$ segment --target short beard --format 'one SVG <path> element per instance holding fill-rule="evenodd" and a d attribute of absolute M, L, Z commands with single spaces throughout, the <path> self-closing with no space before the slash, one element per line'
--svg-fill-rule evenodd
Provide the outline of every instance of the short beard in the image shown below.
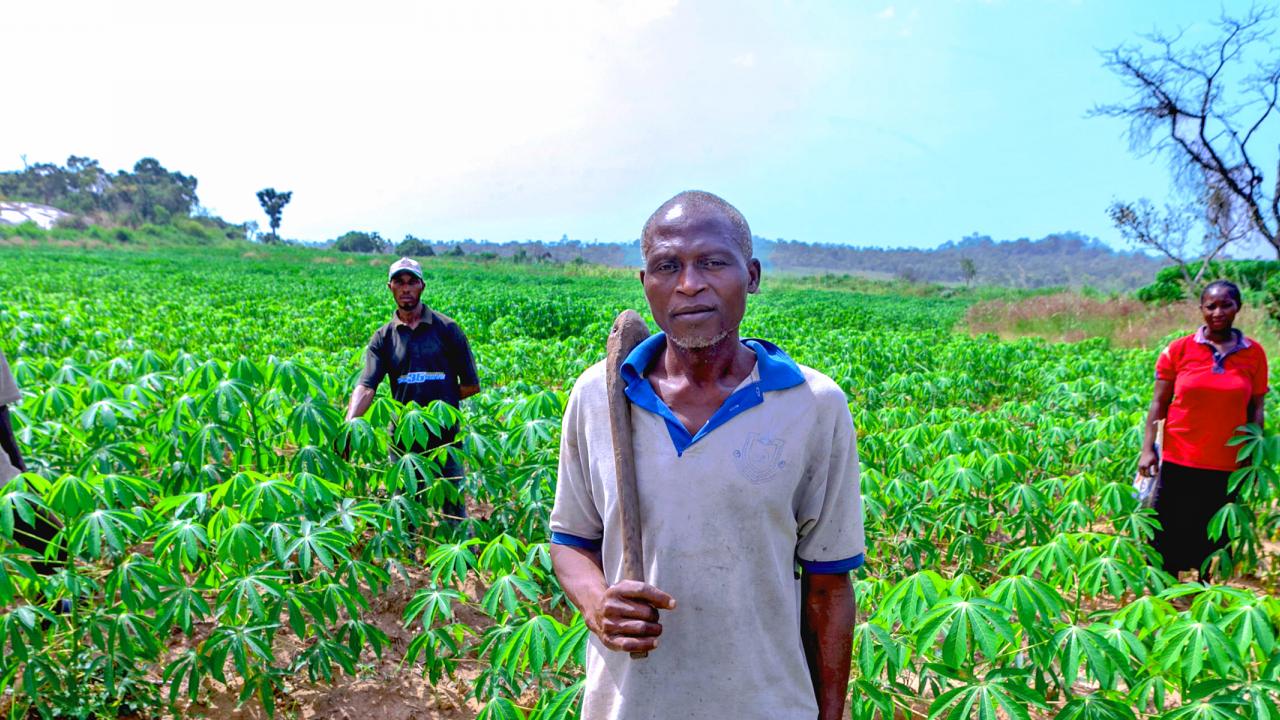
<path fill-rule="evenodd" d="M 674 335 L 668 335 L 668 339 L 678 347 L 687 351 L 703 350 L 716 345 L 725 340 L 731 333 L 727 330 L 722 330 L 719 334 L 712 336 L 678 337 Z"/>

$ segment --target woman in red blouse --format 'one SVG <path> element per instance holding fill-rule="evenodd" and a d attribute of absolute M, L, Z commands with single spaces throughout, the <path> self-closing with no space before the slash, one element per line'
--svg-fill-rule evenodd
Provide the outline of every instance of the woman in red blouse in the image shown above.
<path fill-rule="evenodd" d="M 1161 527 L 1155 534 L 1152 545 L 1162 556 L 1164 570 L 1176 576 L 1177 571 L 1196 568 L 1207 578 L 1204 562 L 1225 543 L 1209 540 L 1207 527 L 1214 514 L 1232 499 L 1227 489 L 1229 475 L 1238 468 L 1237 447 L 1227 445 L 1238 427 L 1247 423 L 1264 424 L 1264 398 L 1268 388 L 1267 359 L 1262 347 L 1232 326 L 1242 303 L 1237 285 L 1220 279 L 1206 286 L 1199 301 L 1204 323 L 1194 334 L 1175 340 L 1161 354 L 1157 362 L 1154 395 L 1148 415 L 1139 470 L 1150 476 L 1159 470 L 1161 478 L 1155 508 Z M 1155 447 L 1156 424 L 1162 419 L 1166 420 L 1160 458 Z"/>

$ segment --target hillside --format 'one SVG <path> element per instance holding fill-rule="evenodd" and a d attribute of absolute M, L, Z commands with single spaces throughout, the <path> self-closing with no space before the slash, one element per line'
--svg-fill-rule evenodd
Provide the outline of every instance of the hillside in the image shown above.
<path fill-rule="evenodd" d="M 46 240 L 75 244 L 200 246 L 240 244 L 246 236 L 247 227 L 215 217 L 201 207 L 196 192 L 198 181 L 195 177 L 167 169 L 153 158 L 142 158 L 129 170 L 108 171 L 95 159 L 71 155 L 64 166 L 46 162 L 32 164 L 19 171 L 0 172 L 0 239 Z"/>
<path fill-rule="evenodd" d="M 755 253 L 769 273 L 791 275 L 848 275 L 870 279 L 1031 289 L 1050 287 L 1091 288 L 1106 291 L 1130 291 L 1151 283 L 1164 263 L 1140 253 L 1117 252 L 1099 242 L 1069 233 L 1035 240 L 997 242 L 987 238 L 969 238 L 932 249 L 866 248 L 755 238 Z M 46 231 L 32 222 L 7 227 L 0 222 L 0 242 L 10 239 L 124 247 L 141 245 L 196 246 L 227 245 L 253 247 L 242 239 L 242 228 L 209 218 L 180 218 L 161 225 L 144 224 L 140 227 L 58 227 Z M 641 262 L 638 240 L 630 243 L 584 243 L 572 240 L 547 243 L 531 241 L 506 243 L 467 240 L 455 242 L 426 242 L 433 254 L 509 260 L 518 263 L 584 263 L 620 268 L 638 268 Z M 323 245 L 297 247 L 300 252 L 327 250 Z M 965 278 L 966 261 L 970 261 L 973 276 Z M 409 251 L 405 254 L 422 256 L 427 253 Z"/>
<path fill-rule="evenodd" d="M 975 235 L 931 249 L 857 247 L 755 237 L 755 251 L 768 271 L 801 274 L 847 273 L 877 278 L 946 283 L 972 283 L 1022 288 L 1037 288 L 1055 286 L 1080 287 L 1086 286 L 1108 291 L 1131 290 L 1149 283 L 1164 262 L 1138 252 L 1118 252 L 1097 240 L 1077 233 L 1065 232 L 1034 240 L 996 241 L 989 237 Z M 531 261 L 569 262 L 580 261 L 622 267 L 637 267 L 640 263 L 639 243 L 587 243 L 566 238 L 550 243 L 531 241 L 507 243 L 468 240 L 431 244 L 436 253 L 462 252 L 468 255 L 485 254 Z M 972 261 L 973 277 L 965 278 L 965 260 Z"/>
<path fill-rule="evenodd" d="M 1130 290 L 1149 283 L 1165 262 L 1138 252 L 1118 252 L 1098 240 L 1073 232 L 1064 232 L 1033 240 L 996 241 L 987 236 L 971 235 L 958 242 L 948 242 L 934 249 L 866 248 L 807 244 L 793 241 L 765 242 L 758 251 L 776 269 L 792 272 L 858 272 L 918 281 L 953 283 L 965 282 L 965 261 L 972 261 L 972 283 L 1023 288 L 1054 286 L 1079 287 L 1087 286 L 1103 290 Z"/>

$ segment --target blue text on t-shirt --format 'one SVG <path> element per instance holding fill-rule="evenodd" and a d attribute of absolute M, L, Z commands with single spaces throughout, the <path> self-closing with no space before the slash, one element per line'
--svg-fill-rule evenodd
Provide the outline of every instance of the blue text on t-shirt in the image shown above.
<path fill-rule="evenodd" d="M 400 377 L 398 382 L 401 384 L 418 384 L 430 381 L 440 381 L 446 378 L 445 372 L 433 372 L 420 371 L 408 373 Z"/>

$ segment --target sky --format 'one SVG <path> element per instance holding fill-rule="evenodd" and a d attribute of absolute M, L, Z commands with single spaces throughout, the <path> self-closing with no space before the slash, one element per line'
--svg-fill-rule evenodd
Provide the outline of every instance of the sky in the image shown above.
<path fill-rule="evenodd" d="M 1104 211 L 1113 199 L 1168 198 L 1171 184 L 1167 161 L 1132 153 L 1121 120 L 1085 117 L 1092 106 L 1124 99 L 1127 91 L 1104 66 L 1099 52 L 1156 29 L 1207 33 L 1220 8 L 1204 1 L 982 0 L 799 2 L 652 0 L 521 2 L 249 2 L 44 1 L 6 7 L 7 102 L 0 116 L 0 171 L 87 154 L 114 171 L 147 156 L 198 179 L 201 205 L 230 221 L 267 223 L 254 194 L 265 186 L 294 192 L 280 229 L 284 237 L 321 242 L 352 229 L 439 239 L 631 241 L 654 208 L 681 189 L 714 191 L 742 209 L 757 236 L 862 246 L 931 247 L 975 232 L 1009 240 L 1073 229 L 1123 248 Z M 1225 2 L 1227 11 L 1247 8 L 1248 2 Z"/>

